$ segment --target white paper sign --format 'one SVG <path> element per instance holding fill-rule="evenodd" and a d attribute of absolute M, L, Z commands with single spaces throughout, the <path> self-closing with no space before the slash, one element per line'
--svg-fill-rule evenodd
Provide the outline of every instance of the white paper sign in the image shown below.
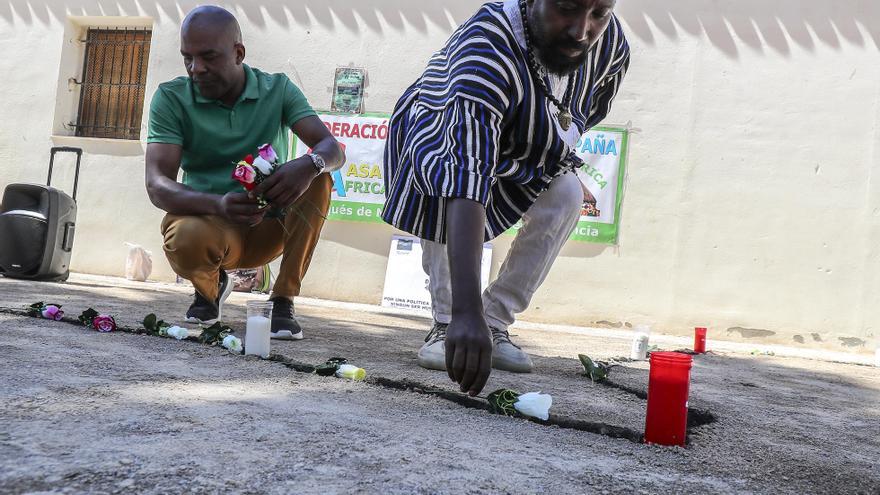
<path fill-rule="evenodd" d="M 422 247 L 420 238 L 396 235 L 392 237 L 381 306 L 422 311 L 430 314 L 431 308 L 431 297 L 428 286 L 429 278 L 422 267 Z M 481 290 L 485 290 L 488 285 L 492 253 L 492 245 L 487 243 L 483 247 L 481 266 Z"/>

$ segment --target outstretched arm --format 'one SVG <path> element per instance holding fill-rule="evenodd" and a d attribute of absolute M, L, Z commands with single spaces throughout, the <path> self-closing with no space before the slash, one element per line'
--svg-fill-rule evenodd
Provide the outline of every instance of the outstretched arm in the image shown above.
<path fill-rule="evenodd" d="M 450 378 L 461 385 L 461 391 L 475 396 L 484 388 L 491 371 L 492 343 L 482 304 L 480 281 L 482 246 L 485 233 L 485 207 L 477 201 L 461 198 L 450 198 L 447 204 L 447 251 L 450 267 L 452 298 L 452 318 L 447 330 L 446 347 L 446 366 Z"/>

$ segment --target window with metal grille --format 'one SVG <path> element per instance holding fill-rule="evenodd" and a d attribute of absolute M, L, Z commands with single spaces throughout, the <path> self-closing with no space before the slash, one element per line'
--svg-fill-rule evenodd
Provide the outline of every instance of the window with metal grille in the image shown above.
<path fill-rule="evenodd" d="M 76 136 L 134 140 L 139 139 L 143 111 L 146 79 L 151 37 L 151 30 L 134 28 L 89 28 L 86 35 L 83 73 L 76 126 Z"/>

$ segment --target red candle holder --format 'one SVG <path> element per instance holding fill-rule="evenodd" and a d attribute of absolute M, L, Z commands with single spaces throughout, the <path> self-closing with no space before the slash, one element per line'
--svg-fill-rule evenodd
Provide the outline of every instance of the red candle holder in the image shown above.
<path fill-rule="evenodd" d="M 690 370 L 692 365 L 692 357 L 686 354 L 671 352 L 655 352 L 650 354 L 650 367 L 646 421 L 644 443 L 671 446 L 684 446 L 686 438 Z"/>
<path fill-rule="evenodd" d="M 695 329 L 694 352 L 699 354 L 706 353 L 706 341 L 707 329 L 702 327 L 696 327 Z"/>

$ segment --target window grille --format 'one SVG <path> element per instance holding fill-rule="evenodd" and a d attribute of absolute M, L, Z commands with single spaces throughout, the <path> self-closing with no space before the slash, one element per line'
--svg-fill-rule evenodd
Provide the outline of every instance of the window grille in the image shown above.
<path fill-rule="evenodd" d="M 151 38 L 151 31 L 143 28 L 89 28 L 86 37 L 82 79 L 76 126 L 76 136 L 134 140 L 139 140 L 144 101 L 145 85 Z"/>

